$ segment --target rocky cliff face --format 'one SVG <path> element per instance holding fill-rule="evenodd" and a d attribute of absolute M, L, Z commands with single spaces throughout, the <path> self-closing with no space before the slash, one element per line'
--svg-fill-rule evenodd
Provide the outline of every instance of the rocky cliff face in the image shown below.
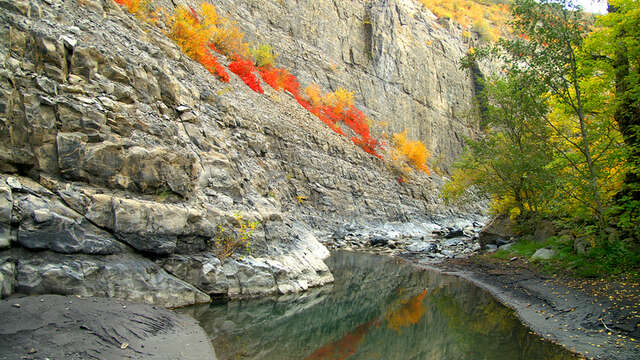
<path fill-rule="evenodd" d="M 142 23 L 109 0 L 56 1 L 0 0 L 0 59 L 0 203 L 0 292 L 3 297 L 15 292 L 73 294 L 114 297 L 173 307 L 208 301 L 211 294 L 236 297 L 295 292 L 332 281 L 332 276 L 323 261 L 329 252 L 318 242 L 346 223 L 365 225 L 393 222 L 418 223 L 439 221 L 452 213 L 439 202 L 432 179 L 422 175 L 410 184 L 399 184 L 382 162 L 328 129 L 285 94 L 256 95 L 234 76 L 229 86 L 216 81 L 153 26 Z M 305 39 L 318 39 L 328 32 L 314 24 L 319 14 L 303 12 L 312 24 L 299 23 L 295 29 L 283 29 L 283 22 L 241 16 L 244 26 L 271 30 L 269 42 L 282 49 L 283 58 L 300 65 L 293 68 L 317 80 L 324 68 L 313 66 L 353 47 L 340 71 L 324 73 L 325 81 L 347 80 L 330 84 L 349 87 L 349 81 L 362 81 L 368 109 L 399 114 L 416 120 L 417 130 L 443 126 L 447 140 L 455 142 L 456 121 L 422 123 L 419 111 L 444 114 L 444 105 L 466 80 L 433 69 L 437 83 L 422 84 L 417 78 L 431 73 L 429 69 L 412 75 L 400 61 L 414 61 L 408 44 L 381 30 L 409 31 L 408 23 L 427 22 L 425 12 L 404 1 L 397 6 L 373 2 L 370 7 L 335 7 L 345 33 L 332 32 L 322 46 L 341 45 L 322 56 L 323 46 L 310 47 L 308 52 L 292 53 L 311 46 Z M 237 213 L 249 221 L 259 221 L 250 255 L 221 261 L 212 254 L 220 228 L 230 231 L 239 227 Z M 220 2 L 221 7 L 241 13 L 251 6 L 250 2 Z M 364 34 L 369 30 L 374 38 L 369 59 Z M 442 86 L 442 97 L 431 98 L 430 86 Z M 295 5 L 286 1 L 264 4 L 268 7 Z M 356 34 L 345 30 L 361 18 Z M 347 45 L 352 36 L 366 48 Z M 453 155 L 458 146 L 439 144 Z M 461 101 L 469 101 L 470 94 L 462 90 Z M 307 64 L 302 57 L 320 58 Z M 433 52 L 445 51 L 444 42 Z M 273 8 L 272 16 L 286 12 Z"/>
<path fill-rule="evenodd" d="M 460 152 L 465 136 L 472 136 L 476 121 L 471 114 L 474 92 L 474 81 L 469 71 L 459 69 L 459 61 L 477 40 L 477 34 L 463 37 L 463 29 L 449 20 L 439 20 L 416 0 L 324 0 L 314 1 L 274 0 L 215 0 L 216 6 L 232 18 L 237 19 L 251 40 L 272 45 L 279 55 L 279 62 L 291 70 L 305 83 L 316 83 L 327 89 L 335 90 L 340 87 L 355 91 L 358 104 L 372 119 L 390 124 L 388 131 L 394 133 L 407 129 L 410 136 L 425 143 L 432 153 L 435 165 L 446 169 Z"/>

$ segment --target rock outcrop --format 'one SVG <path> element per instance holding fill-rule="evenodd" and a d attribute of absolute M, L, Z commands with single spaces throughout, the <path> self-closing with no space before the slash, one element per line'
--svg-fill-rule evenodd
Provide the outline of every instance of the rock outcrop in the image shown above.
<path fill-rule="evenodd" d="M 319 242 L 345 223 L 375 224 L 399 222 L 429 223 L 456 215 L 440 203 L 433 178 L 418 176 L 410 183 L 399 183 L 382 162 L 335 134 L 286 95 L 270 92 L 265 97 L 251 91 L 235 76 L 228 85 L 218 82 L 200 65 L 187 58 L 159 29 L 136 19 L 111 0 L 56 1 L 0 0 L 0 58 L 0 166 L 0 284 L 3 298 L 15 292 L 107 296 L 174 307 L 209 301 L 209 296 L 241 297 L 294 292 L 331 282 L 333 277 L 323 260 L 329 253 Z M 393 30 L 422 31 L 428 14 L 405 1 L 392 8 L 385 2 L 373 2 L 366 10 L 375 26 L 367 26 L 377 40 L 372 49 L 377 55 L 365 62 L 362 48 L 349 55 L 355 69 L 370 69 L 363 82 L 382 76 L 395 63 L 420 57 L 386 51 L 387 46 L 409 49 L 409 44 L 379 35 L 389 23 Z M 420 112 L 431 107 L 414 100 L 437 101 L 424 89 L 413 89 L 421 80 L 406 67 L 386 78 L 374 81 L 364 93 L 370 111 L 387 111 L 421 120 Z M 245 221 L 258 221 L 250 253 L 221 261 L 213 255 L 221 229 L 233 233 Z M 296 28 L 289 40 L 275 35 L 283 29 L 274 25 L 271 43 L 285 48 L 295 37 L 306 38 L 323 29 L 312 23 Z M 444 95 L 438 102 L 449 103 L 462 79 L 446 80 L 452 63 L 435 72 Z M 448 142 L 465 132 L 451 122 L 442 123 L 434 121 L 416 129 L 447 127 L 442 135 Z M 323 47 L 307 49 L 303 42 L 288 51 L 301 51 L 300 67 L 292 67 L 304 76 L 303 58 L 322 51 Z M 439 58 L 450 44 L 441 41 L 432 55 Z M 457 145 L 442 143 L 442 154 L 456 153 Z M 268 26 L 257 17 L 243 26 Z M 452 59 L 465 50 L 462 44 L 447 56 Z M 248 4 L 235 1 L 234 9 L 240 13 Z M 364 14 L 340 14 L 351 22 Z M 219 2 L 221 8 L 231 11 L 231 2 Z M 434 34 L 444 35 L 444 29 L 433 27 Z M 432 105 L 434 115 L 445 107 Z M 293 52 L 281 58 L 295 60 Z M 345 32 L 340 39 L 358 35 Z M 326 78 L 343 78 L 341 72 Z"/>

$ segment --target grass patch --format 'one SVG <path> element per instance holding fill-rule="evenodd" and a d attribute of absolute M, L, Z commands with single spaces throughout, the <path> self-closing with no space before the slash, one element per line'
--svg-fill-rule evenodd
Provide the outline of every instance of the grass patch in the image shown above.
<path fill-rule="evenodd" d="M 501 259 L 509 259 L 515 256 L 519 256 L 528 258 L 532 256 L 538 249 L 543 248 L 549 246 L 547 242 L 539 242 L 522 240 L 516 243 L 506 250 L 500 249 L 496 252 L 490 256 Z"/>
<path fill-rule="evenodd" d="M 613 242 L 603 241 L 584 255 L 575 253 L 572 240 L 564 237 L 552 237 L 544 242 L 526 241 L 524 240 L 516 243 L 508 250 L 500 249 L 489 257 L 506 260 L 516 256 L 529 259 L 538 249 L 546 247 L 553 249 L 555 253 L 554 257 L 549 260 L 532 260 L 531 262 L 537 265 L 543 273 L 552 274 L 568 272 L 575 276 L 589 278 L 627 274 L 633 278 L 640 278 L 640 249 L 621 241 Z"/>

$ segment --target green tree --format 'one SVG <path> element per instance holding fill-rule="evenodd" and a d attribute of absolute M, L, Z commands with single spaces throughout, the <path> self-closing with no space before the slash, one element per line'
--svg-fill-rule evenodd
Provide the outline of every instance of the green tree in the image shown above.
<path fill-rule="evenodd" d="M 586 51 L 593 68 L 601 75 L 611 74 L 608 87 L 614 95 L 612 107 L 615 119 L 625 143 L 626 156 L 624 185 L 617 196 L 620 222 L 621 227 L 636 235 L 636 240 L 640 240 L 640 2 L 636 0 L 610 0 L 608 4 L 608 14 L 599 18 L 597 23 L 599 30 L 590 35 L 586 43 Z"/>
<path fill-rule="evenodd" d="M 543 94 L 544 88 L 532 86 L 521 86 L 528 81 L 522 77 L 526 74 L 509 74 L 504 78 L 497 78 L 485 83 L 485 120 L 487 124 L 485 132 L 477 139 L 468 141 L 466 154 L 457 162 L 453 180 L 445 187 L 445 194 L 449 199 L 458 197 L 464 188 L 473 185 L 494 198 L 493 209 L 499 212 L 507 212 L 515 215 L 526 214 L 538 214 L 547 206 L 554 183 L 548 167 L 552 160 L 552 151 L 546 141 L 539 141 L 548 137 L 548 131 L 541 119 L 547 111 L 547 105 Z"/>
<path fill-rule="evenodd" d="M 514 38 L 501 40 L 496 46 L 476 52 L 464 62 L 469 65 L 479 56 L 497 56 L 504 65 L 504 71 L 525 80 L 521 85 L 546 90 L 542 93 L 553 110 L 541 117 L 551 134 L 545 139 L 539 138 L 553 148 L 554 160 L 550 166 L 555 170 L 555 184 L 560 192 L 555 205 L 561 206 L 564 201 L 574 207 L 569 212 L 579 209 L 587 210 L 585 216 L 594 216 L 601 229 L 605 224 L 605 210 L 610 193 L 609 188 L 614 183 L 609 180 L 615 157 L 611 154 L 619 138 L 608 114 L 602 110 L 604 95 L 593 85 L 599 81 L 593 75 L 593 68 L 583 66 L 583 43 L 590 30 L 589 23 L 581 9 L 569 0 L 515 0 L 512 10 Z"/>

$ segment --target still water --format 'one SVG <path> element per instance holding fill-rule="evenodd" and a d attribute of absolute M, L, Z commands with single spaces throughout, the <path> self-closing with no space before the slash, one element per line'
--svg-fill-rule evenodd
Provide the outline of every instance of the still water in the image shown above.
<path fill-rule="evenodd" d="M 519 322 L 512 311 L 496 302 L 488 293 L 463 280 L 416 268 L 397 259 L 360 253 L 336 252 L 326 261 L 335 277 L 333 286 L 316 289 L 301 295 L 245 301 L 234 301 L 224 304 L 190 308 L 183 311 L 197 318 L 209 335 L 219 359 L 317 360 L 360 359 L 409 360 L 502 359 L 506 360 L 571 359 L 576 358 L 557 345 L 542 341 Z"/>

